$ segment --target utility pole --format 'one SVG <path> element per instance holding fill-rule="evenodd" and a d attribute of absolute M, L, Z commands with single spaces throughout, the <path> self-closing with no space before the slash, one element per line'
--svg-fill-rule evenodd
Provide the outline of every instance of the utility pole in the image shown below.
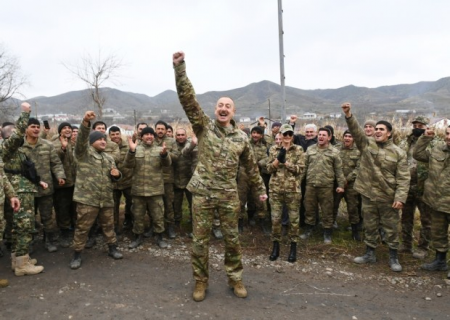
<path fill-rule="evenodd" d="M 281 121 L 283 124 L 286 119 L 286 104 L 285 83 L 284 59 L 284 52 L 283 37 L 284 33 L 283 29 L 282 12 L 283 14 L 282 5 L 282 0 L 278 0 L 278 14 L 279 36 L 279 44 L 280 66 L 280 81 L 282 93 L 282 98 Z"/>
<path fill-rule="evenodd" d="M 271 108 L 270 99 L 268 99 L 268 107 L 269 117 L 270 121 L 272 121 L 271 112 Z"/>

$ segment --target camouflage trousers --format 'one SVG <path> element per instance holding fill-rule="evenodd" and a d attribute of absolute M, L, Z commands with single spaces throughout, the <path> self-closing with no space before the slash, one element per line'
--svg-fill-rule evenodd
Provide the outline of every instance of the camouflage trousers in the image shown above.
<path fill-rule="evenodd" d="M 350 224 L 358 224 L 360 220 L 359 213 L 359 193 L 353 189 L 353 185 L 350 185 L 345 188 L 345 193 L 337 193 L 334 189 L 334 199 L 333 220 L 335 221 L 338 214 L 340 203 L 343 197 L 346 201 L 348 217 Z"/>
<path fill-rule="evenodd" d="M 124 196 L 125 200 L 125 216 L 131 216 L 132 214 L 132 201 L 133 201 L 131 193 L 131 187 L 122 190 L 116 189 L 113 190 L 114 208 L 114 224 L 117 229 L 119 227 L 120 213 L 120 206 L 122 194 Z"/>
<path fill-rule="evenodd" d="M 375 248 L 377 247 L 379 240 L 379 228 L 382 227 L 386 234 L 386 242 L 389 248 L 397 250 L 399 245 L 399 233 L 398 229 L 399 217 L 399 210 L 392 208 L 393 201 L 388 203 L 389 202 L 370 201 L 370 199 L 362 195 L 362 210 L 365 232 L 365 244 L 370 247 Z"/>
<path fill-rule="evenodd" d="M 411 186 L 408 195 L 407 200 L 402 211 L 401 219 L 402 231 L 402 241 L 404 246 L 408 248 L 412 248 L 413 244 L 413 238 L 414 218 L 417 207 L 419 209 L 420 217 L 421 224 L 420 235 L 418 242 L 418 247 L 427 251 L 431 237 L 431 208 L 421 200 L 419 195 L 417 194 L 415 186 Z"/>
<path fill-rule="evenodd" d="M 181 222 L 182 218 L 182 211 L 184 196 L 185 195 L 188 202 L 188 204 L 191 220 L 192 218 L 192 193 L 188 190 L 185 188 L 176 188 L 175 186 L 174 191 L 174 221 L 178 223 Z"/>
<path fill-rule="evenodd" d="M 243 266 L 241 260 L 242 256 L 242 252 L 239 240 L 238 226 L 239 201 L 237 192 L 223 192 L 212 193 L 208 195 L 203 195 L 193 194 L 193 238 L 191 256 L 194 280 L 198 281 L 207 282 L 209 278 L 209 244 L 215 211 L 217 210 L 220 221 L 225 244 L 225 269 L 229 278 L 237 282 L 242 279 Z"/>
<path fill-rule="evenodd" d="M 449 236 L 448 232 L 450 223 L 450 213 L 435 210 L 430 208 L 431 218 L 431 235 L 432 245 L 435 250 L 439 252 L 447 252 L 449 248 Z"/>
<path fill-rule="evenodd" d="M 322 224 L 325 229 L 332 228 L 334 220 L 333 219 L 333 208 L 334 204 L 333 197 L 333 187 L 314 187 L 307 184 L 304 202 L 305 210 L 305 223 L 310 226 L 316 225 L 316 211 L 319 204 L 321 209 L 322 215 Z"/>
<path fill-rule="evenodd" d="M 283 206 L 286 206 L 288 211 L 289 217 L 290 228 L 289 229 L 289 238 L 290 242 L 298 242 L 299 234 L 299 210 L 301 197 L 301 193 L 291 192 L 286 193 L 270 193 L 270 203 L 272 211 L 271 219 L 272 221 L 272 233 L 271 237 L 272 241 L 281 241 L 281 235 L 282 225 L 281 227 L 282 218 Z"/>
<path fill-rule="evenodd" d="M 13 219 L 11 232 L 12 240 L 12 248 L 11 252 L 16 253 L 16 256 L 23 256 L 29 254 L 29 247 L 32 241 L 32 235 L 34 231 L 34 224 L 35 220 L 34 209 L 34 193 L 18 193 L 18 197 L 21 203 L 21 207 L 17 213 L 13 213 Z"/>
<path fill-rule="evenodd" d="M 238 192 L 240 204 L 240 208 L 239 219 L 245 219 L 246 214 L 246 204 L 247 208 L 248 218 L 252 218 L 256 215 L 257 217 L 262 219 L 267 217 L 267 207 L 266 202 L 259 201 L 259 195 L 253 190 L 252 190 L 248 184 L 248 181 L 243 179 L 243 181 L 239 181 L 238 188 Z"/>
<path fill-rule="evenodd" d="M 98 216 L 98 222 L 100 226 L 108 244 L 114 244 L 117 242 L 116 237 L 114 230 L 114 224 L 113 209 L 112 207 L 104 208 L 95 207 L 79 203 L 77 205 L 77 219 L 73 243 L 74 250 L 77 252 L 81 252 L 84 248 L 87 240 L 89 231 L 97 218 Z"/>
<path fill-rule="evenodd" d="M 74 224 L 76 219 L 76 213 L 74 204 L 73 200 L 74 187 L 61 188 L 55 189 L 53 196 L 53 202 L 55 211 L 57 226 L 58 224 L 59 229 L 63 229 L 67 230 L 71 228 Z"/>
<path fill-rule="evenodd" d="M 165 231 L 164 224 L 164 204 L 162 195 L 157 195 L 155 196 L 144 197 L 140 196 L 133 196 L 133 216 L 134 220 L 133 227 L 133 233 L 139 235 L 144 233 L 145 225 L 145 216 L 148 211 L 152 223 L 154 233 L 162 233 Z"/>
<path fill-rule="evenodd" d="M 174 200 L 174 184 L 172 183 L 164 183 L 164 189 L 165 193 L 163 197 L 164 205 L 164 215 L 165 223 L 170 224 L 174 224 L 174 206 L 173 208 Z"/>
<path fill-rule="evenodd" d="M 47 233 L 54 233 L 58 231 L 55 218 L 53 216 L 53 195 L 49 195 L 47 196 L 35 197 L 34 203 L 35 205 L 35 214 L 39 211 L 44 230 Z"/>
<path fill-rule="evenodd" d="M 5 206 L 4 203 L 0 205 L 0 243 L 3 241 L 4 233 L 6 226 L 6 221 L 4 215 L 5 210 Z M 7 198 L 6 201 L 8 201 Z"/>

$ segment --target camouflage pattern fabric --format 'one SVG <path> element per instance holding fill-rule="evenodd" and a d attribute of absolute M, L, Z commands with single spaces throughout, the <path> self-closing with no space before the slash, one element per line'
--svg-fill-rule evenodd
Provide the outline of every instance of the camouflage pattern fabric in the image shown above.
<path fill-rule="evenodd" d="M 56 217 L 53 216 L 53 195 L 46 195 L 48 196 L 35 197 L 34 204 L 36 214 L 39 212 L 44 229 L 45 233 L 50 233 L 57 232 L 58 230 L 56 222 Z"/>
<path fill-rule="evenodd" d="M 320 205 L 322 216 L 322 226 L 327 229 L 332 228 L 334 220 L 333 212 L 334 202 L 333 194 L 334 190 L 334 186 L 328 187 L 315 187 L 307 184 L 306 189 L 304 201 L 305 211 L 305 224 L 311 226 L 315 226 L 317 222 L 316 219 L 316 211 L 319 205 Z"/>
<path fill-rule="evenodd" d="M 359 211 L 360 199 L 359 193 L 355 191 L 352 184 L 348 185 L 343 194 L 341 193 L 333 192 L 334 196 L 333 222 L 337 220 L 336 219 L 341 201 L 344 197 L 347 207 L 348 218 L 350 224 L 358 224 L 360 221 Z"/>
<path fill-rule="evenodd" d="M 116 244 L 117 242 L 113 224 L 114 220 L 112 207 L 103 207 L 91 206 L 79 203 L 77 205 L 77 220 L 73 243 L 73 247 L 76 252 L 80 252 L 84 249 L 87 239 L 89 231 L 97 218 L 98 218 L 98 223 L 102 230 L 107 244 Z"/>
<path fill-rule="evenodd" d="M 153 231 L 156 233 L 162 233 L 165 231 L 164 224 L 164 204 L 162 195 L 156 195 L 154 196 L 133 196 L 133 215 L 134 219 L 133 228 L 133 233 L 140 235 L 144 233 L 145 225 L 145 215 L 147 211 L 152 222 Z"/>
<path fill-rule="evenodd" d="M 188 207 L 191 219 L 192 219 L 192 193 L 188 190 L 185 188 L 180 189 L 180 188 L 175 187 L 174 190 L 174 219 L 176 223 L 179 223 L 182 219 L 182 209 L 184 197 L 185 194 L 188 202 Z"/>
<path fill-rule="evenodd" d="M 64 170 L 65 176 L 65 183 L 62 187 L 58 186 L 57 180 L 55 183 L 55 189 L 62 188 L 69 188 L 74 186 L 76 175 L 76 164 L 75 159 L 73 153 L 73 145 L 69 142 L 65 150 L 62 150 L 61 142 L 58 136 L 57 139 L 53 140 L 52 142 L 59 158 L 60 158 Z"/>
<path fill-rule="evenodd" d="M 286 206 L 288 211 L 290 228 L 289 229 L 289 234 L 288 234 L 290 242 L 298 242 L 299 234 L 299 210 L 301 197 L 301 193 L 295 192 L 291 192 L 279 193 L 271 192 L 269 197 L 272 210 L 271 221 L 272 219 L 272 229 L 271 240 L 281 242 L 281 233 L 282 229 L 281 225 L 282 219 L 283 206 Z"/>
<path fill-rule="evenodd" d="M 431 210 L 431 219 L 432 223 L 431 228 L 431 234 L 432 246 L 436 251 L 441 252 L 448 252 L 449 246 L 449 237 L 448 233 L 450 222 L 450 215 L 446 212 L 438 211 L 430 208 Z"/>
<path fill-rule="evenodd" d="M 109 139 L 109 137 L 107 137 L 106 140 L 106 146 L 104 152 L 113 158 L 113 159 L 116 164 L 120 162 L 121 159 L 119 146 L 114 142 Z"/>
<path fill-rule="evenodd" d="M 120 158 L 118 162 L 116 162 L 117 167 L 119 171 L 120 171 L 122 175 L 122 179 L 114 183 L 114 190 L 125 190 L 132 187 L 133 169 L 129 168 L 124 165 L 126 156 L 128 152 L 129 148 L 128 144 L 125 141 L 121 140 L 119 144 Z"/>
<path fill-rule="evenodd" d="M 125 200 L 125 216 L 131 216 L 132 214 L 132 202 L 131 187 L 128 187 L 130 188 L 120 190 L 118 189 L 114 189 L 113 191 L 114 207 L 114 224 L 116 228 L 119 228 L 120 212 L 120 204 L 122 195 L 124 196 Z"/>
<path fill-rule="evenodd" d="M 0 160 L 0 190 L 1 188 L 0 197 L 0 243 L 3 239 L 3 231 L 4 233 L 6 223 L 4 217 L 4 207 L 5 201 L 9 201 L 8 199 L 12 198 L 13 197 L 17 197 L 17 195 L 12 185 L 6 176 L 3 169 L 3 164 Z"/>
<path fill-rule="evenodd" d="M 16 256 L 21 256 L 29 254 L 29 247 L 32 241 L 32 234 L 34 231 L 35 216 L 34 213 L 34 200 L 35 198 L 33 193 L 19 193 L 18 196 L 21 206 L 20 210 L 16 213 L 13 213 L 13 220 L 11 233 L 12 237 L 12 249 L 11 251 L 16 253 Z"/>
<path fill-rule="evenodd" d="M 190 180 L 192 176 L 193 171 L 191 170 L 194 157 L 193 151 L 188 149 L 184 153 L 183 151 L 190 143 L 188 140 L 182 144 L 176 142 L 176 146 L 178 151 L 179 156 L 173 161 L 174 173 L 174 184 L 175 188 L 181 189 L 185 189 Z"/>
<path fill-rule="evenodd" d="M 59 229 L 64 229 L 66 230 L 71 228 L 73 223 L 76 219 L 76 212 L 74 209 L 74 205 L 72 200 L 74 191 L 74 186 L 67 188 L 57 188 L 53 196 L 53 203 L 55 211 L 57 225 Z"/>

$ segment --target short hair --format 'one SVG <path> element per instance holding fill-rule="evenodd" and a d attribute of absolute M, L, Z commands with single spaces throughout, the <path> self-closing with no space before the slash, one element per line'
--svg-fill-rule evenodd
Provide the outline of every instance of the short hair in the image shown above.
<path fill-rule="evenodd" d="M 155 125 L 155 129 L 158 125 L 163 125 L 167 131 L 168 125 L 165 121 L 162 120 L 158 120 Z"/>
<path fill-rule="evenodd" d="M 314 132 L 317 132 L 317 126 L 314 124 L 306 124 L 305 126 L 305 130 L 309 129 L 309 128 L 313 129 Z"/>
<path fill-rule="evenodd" d="M 121 132 L 120 128 L 116 126 L 111 126 L 109 130 L 109 132 Z"/>
<path fill-rule="evenodd" d="M 377 122 L 376 125 L 385 125 L 388 131 L 391 132 L 392 132 L 392 124 L 384 120 L 381 120 Z"/>
<path fill-rule="evenodd" d="M 187 134 L 187 130 L 185 128 L 179 127 L 181 128 L 178 128 L 174 131 L 177 132 L 179 130 L 183 130 L 185 134 Z"/>
<path fill-rule="evenodd" d="M 174 131 L 172 126 L 171 125 L 167 125 L 167 129 L 166 127 L 167 130 L 171 129 L 173 133 L 173 131 Z"/>
<path fill-rule="evenodd" d="M 141 122 L 136 125 L 136 129 L 140 128 L 139 127 L 139 126 L 144 125 L 147 127 L 148 127 L 148 124 L 144 122 Z"/>
<path fill-rule="evenodd" d="M 75 125 L 72 125 L 72 131 L 75 130 L 79 130 L 79 127 Z"/>
<path fill-rule="evenodd" d="M 92 125 L 92 129 L 95 130 L 95 128 L 99 125 L 103 125 L 105 126 L 105 130 L 108 128 L 105 122 L 101 121 L 97 121 Z"/>
<path fill-rule="evenodd" d="M 327 132 L 328 136 L 332 136 L 331 130 L 327 128 L 323 127 L 322 127 L 317 131 L 321 132 L 319 131 L 323 131 Z"/>

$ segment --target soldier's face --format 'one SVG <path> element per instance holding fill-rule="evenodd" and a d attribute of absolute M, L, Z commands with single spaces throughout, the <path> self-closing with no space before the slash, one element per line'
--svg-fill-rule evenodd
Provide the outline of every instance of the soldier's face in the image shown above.
<path fill-rule="evenodd" d="M 77 137 L 78 133 L 78 129 L 74 129 L 73 128 L 72 133 L 71 139 L 75 141 Z"/>
<path fill-rule="evenodd" d="M 142 142 L 147 145 L 151 145 L 153 143 L 154 139 L 154 135 L 150 133 L 147 133 L 142 136 Z"/>
<path fill-rule="evenodd" d="M 316 136 L 316 132 L 315 130 L 311 128 L 307 128 L 306 130 L 305 128 L 305 136 L 306 140 L 314 139 Z"/>
<path fill-rule="evenodd" d="M 223 126 L 229 126 L 232 119 L 235 113 L 235 108 L 234 103 L 230 98 L 224 97 L 219 99 L 216 105 L 215 112 L 216 119 L 222 127 Z"/>
<path fill-rule="evenodd" d="M 141 131 L 148 126 L 144 124 L 140 124 L 137 129 L 137 132 L 140 137 L 140 135 Z"/>
<path fill-rule="evenodd" d="M 158 124 L 155 129 L 156 133 L 158 137 L 158 138 L 162 139 L 166 134 L 167 130 L 165 126 L 162 124 Z"/>
<path fill-rule="evenodd" d="M 375 132 L 375 128 L 373 126 L 369 125 L 365 125 L 364 128 L 364 132 L 366 136 L 370 137 L 374 136 Z"/>
<path fill-rule="evenodd" d="M 282 139 L 283 137 L 281 133 L 279 133 L 275 136 L 275 140 L 274 138 L 276 144 L 279 145 L 282 143 Z"/>
<path fill-rule="evenodd" d="M 445 140 L 447 144 L 447 146 L 450 146 L 450 128 L 446 128 L 446 131 Z"/>
<path fill-rule="evenodd" d="M 70 139 L 72 135 L 72 131 L 71 127 L 67 126 L 64 126 L 61 131 L 61 134 L 62 136 L 67 138 Z"/>
<path fill-rule="evenodd" d="M 106 132 L 106 127 L 102 124 L 98 124 L 95 128 L 94 130 L 97 131 L 104 133 Z"/>
<path fill-rule="evenodd" d="M 177 129 L 176 136 L 176 141 L 181 144 L 184 144 L 182 143 L 186 142 L 187 138 L 186 133 L 184 130 L 179 129 L 178 131 Z"/>
<path fill-rule="evenodd" d="M 344 146 L 347 147 L 347 148 L 352 146 L 353 144 L 353 140 L 354 142 L 352 135 L 348 133 L 347 132 L 344 136 Z"/>
<path fill-rule="evenodd" d="M 413 129 L 425 129 L 428 127 L 424 124 L 419 122 L 415 122 L 414 124 L 413 122 Z"/>
<path fill-rule="evenodd" d="M 26 131 L 26 135 L 33 138 L 38 138 L 40 133 L 40 125 L 34 124 L 32 124 L 28 126 Z"/>
<path fill-rule="evenodd" d="M 261 140 L 262 138 L 262 134 L 261 134 L 256 131 L 252 131 L 251 134 L 252 140 L 255 142 L 257 142 Z"/>
<path fill-rule="evenodd" d="M 391 136 L 391 132 L 388 131 L 386 126 L 383 124 L 377 124 L 375 128 L 375 133 L 374 137 L 377 142 L 386 142 L 389 138 Z"/>
<path fill-rule="evenodd" d="M 329 136 L 327 131 L 319 131 L 318 136 L 318 145 L 320 146 L 324 146 L 328 145 L 329 141 L 330 141 L 331 137 Z"/>
<path fill-rule="evenodd" d="M 101 138 L 92 143 L 92 146 L 93 148 L 98 151 L 104 151 L 106 147 L 106 140 L 105 138 Z"/>
<path fill-rule="evenodd" d="M 166 136 L 169 137 L 173 137 L 173 133 L 172 129 L 168 128 L 166 132 Z"/>
<path fill-rule="evenodd" d="M 13 125 L 9 125 L 2 128 L 2 134 L 4 139 L 8 139 L 12 134 L 15 128 Z"/>
<path fill-rule="evenodd" d="M 121 133 L 120 131 L 112 132 L 110 130 L 109 135 L 109 136 L 111 140 L 112 141 L 118 144 L 121 140 Z"/>
<path fill-rule="evenodd" d="M 277 134 L 279 132 L 280 128 L 280 126 L 276 126 L 272 127 L 272 132 L 273 134 Z"/>

